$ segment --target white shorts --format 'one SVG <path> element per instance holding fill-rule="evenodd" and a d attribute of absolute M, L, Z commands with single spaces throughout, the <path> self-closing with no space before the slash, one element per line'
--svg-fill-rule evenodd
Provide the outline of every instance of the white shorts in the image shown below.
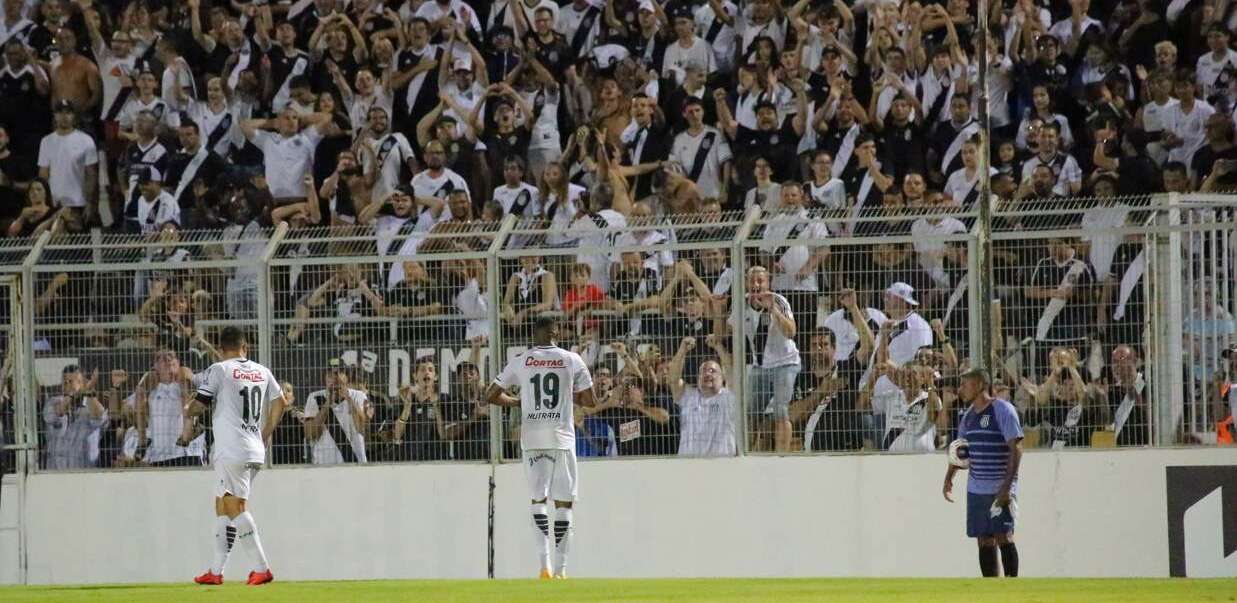
<path fill-rule="evenodd" d="M 533 449 L 523 451 L 526 474 L 532 500 L 552 499 L 558 501 L 575 501 L 577 494 L 577 467 L 575 449 Z"/>
<path fill-rule="evenodd" d="M 261 463 L 251 463 L 232 461 L 221 461 L 213 463 L 217 478 L 215 492 L 217 498 L 229 494 L 241 499 L 249 499 L 252 482 L 261 467 Z"/>

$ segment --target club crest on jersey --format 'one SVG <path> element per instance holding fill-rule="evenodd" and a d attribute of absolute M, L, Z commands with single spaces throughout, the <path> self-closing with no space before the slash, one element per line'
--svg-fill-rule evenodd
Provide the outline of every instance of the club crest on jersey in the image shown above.
<path fill-rule="evenodd" d="M 979 423 L 981 428 L 987 428 L 990 423 L 990 417 L 986 415 L 981 417 Z"/>

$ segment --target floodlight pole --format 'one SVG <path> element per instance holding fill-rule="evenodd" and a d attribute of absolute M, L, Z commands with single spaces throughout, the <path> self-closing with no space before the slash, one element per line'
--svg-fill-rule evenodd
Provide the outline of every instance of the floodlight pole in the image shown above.
<path fill-rule="evenodd" d="M 980 127 L 980 143 L 978 147 L 979 185 L 979 217 L 976 231 L 979 274 L 977 280 L 979 287 L 978 295 L 980 324 L 979 349 L 980 366 L 987 367 L 992 375 L 998 374 L 997 367 L 992 366 L 993 332 L 992 301 L 994 297 L 993 284 L 991 230 L 992 226 L 991 153 L 991 130 L 990 125 L 988 75 L 989 61 L 989 0 L 978 0 L 977 6 L 978 42 L 977 52 L 978 98 L 978 119 Z"/>

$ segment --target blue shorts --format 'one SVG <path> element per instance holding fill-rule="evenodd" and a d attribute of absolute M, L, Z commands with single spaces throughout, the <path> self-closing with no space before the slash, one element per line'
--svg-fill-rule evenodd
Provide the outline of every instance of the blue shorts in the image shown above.
<path fill-rule="evenodd" d="M 986 537 L 1013 533 L 1015 528 L 1015 520 L 1008 507 L 1003 508 L 1001 514 L 994 518 L 990 514 L 991 507 L 997 495 L 986 495 L 967 492 L 967 536 L 971 538 Z"/>

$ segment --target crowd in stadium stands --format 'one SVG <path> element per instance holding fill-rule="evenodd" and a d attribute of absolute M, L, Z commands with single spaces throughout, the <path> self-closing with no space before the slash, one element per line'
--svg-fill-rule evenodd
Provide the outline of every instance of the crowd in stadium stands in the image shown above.
<path fill-rule="evenodd" d="M 1237 6 L 1228 0 L 1023 0 L 991 2 L 989 40 L 977 36 L 975 3 L 880 0 L 498 0 L 185 0 L 3 0 L 0 24 L 0 227 L 10 237 L 89 232 L 133 233 L 168 242 L 145 259 L 174 261 L 202 251 L 175 245 L 189 228 L 224 231 L 229 256 L 258 259 L 273 224 L 372 236 L 374 245 L 312 253 L 400 256 L 394 263 L 342 266 L 281 276 L 276 312 L 292 319 L 274 343 L 290 348 L 365 340 L 369 326 L 322 324 L 322 318 L 383 317 L 401 320 L 399 342 L 449 336 L 473 348 L 472 361 L 448 368 L 417 358 L 410 382 L 389 400 L 336 358 L 293 384 L 304 397 L 277 436 L 277 461 L 323 463 L 489 457 L 489 407 L 479 402 L 487 372 L 477 351 L 492 334 L 485 304 L 498 302 L 504 336 L 526 338 L 532 315 L 561 311 L 569 341 L 594 367 L 600 406 L 578 414 L 581 455 L 734 455 L 745 411 L 753 450 L 932 450 L 948 440 L 957 423 L 956 377 L 967 364 L 966 247 L 924 238 L 965 233 L 972 222 L 942 214 L 975 208 L 979 195 L 977 47 L 988 47 L 993 191 L 1003 207 L 1035 204 L 1045 215 L 1001 220 L 1001 228 L 1085 229 L 1086 235 L 997 246 L 995 259 L 1002 355 L 1017 341 L 1022 359 L 997 376 L 1047 446 L 1086 446 L 1102 430 L 1119 444 L 1146 444 L 1149 425 L 1141 243 L 1102 231 L 1131 223 L 1137 210 L 1120 195 L 1225 190 L 1236 184 Z M 226 274 L 175 278 L 152 271 L 111 279 L 86 273 L 49 274 L 38 282 L 36 312 L 42 320 L 106 322 L 132 312 L 157 330 L 143 374 L 65 367 L 61 386 L 40 399 L 46 467 L 200 463 L 208 441 L 176 447 L 181 404 L 194 388 L 185 353 L 211 349 L 196 321 L 207 317 L 253 320 L 261 303 L 256 265 Z M 480 251 L 488 244 L 475 225 L 511 215 L 546 235 L 514 234 L 513 247 L 581 248 L 564 256 L 527 256 L 502 268 L 499 291 L 488 291 L 484 261 L 432 261 L 433 251 Z M 729 265 L 735 213 L 758 204 L 766 214 L 757 236 L 779 241 L 750 254 L 754 271 L 735 275 Z M 730 291 L 746 278 L 748 359 L 731 358 Z M 39 342 L 43 351 L 109 345 L 106 333 L 58 331 Z M 666 242 L 715 242 L 715 250 L 609 253 L 605 248 Z M 1227 333 L 1237 332 L 1224 307 L 1191 319 Z M 445 314 L 471 317 L 439 333 L 412 321 Z M 737 395 L 726 387 L 745 366 L 757 391 Z M 811 243 L 836 237 L 867 237 L 865 245 L 835 249 Z M 1186 361 L 1226 370 L 1229 357 L 1195 352 Z M 610 238 L 598 231 L 630 225 L 656 226 Z M 1065 197 L 1101 197 L 1071 213 Z M 846 217 L 818 221 L 817 209 Z"/>

